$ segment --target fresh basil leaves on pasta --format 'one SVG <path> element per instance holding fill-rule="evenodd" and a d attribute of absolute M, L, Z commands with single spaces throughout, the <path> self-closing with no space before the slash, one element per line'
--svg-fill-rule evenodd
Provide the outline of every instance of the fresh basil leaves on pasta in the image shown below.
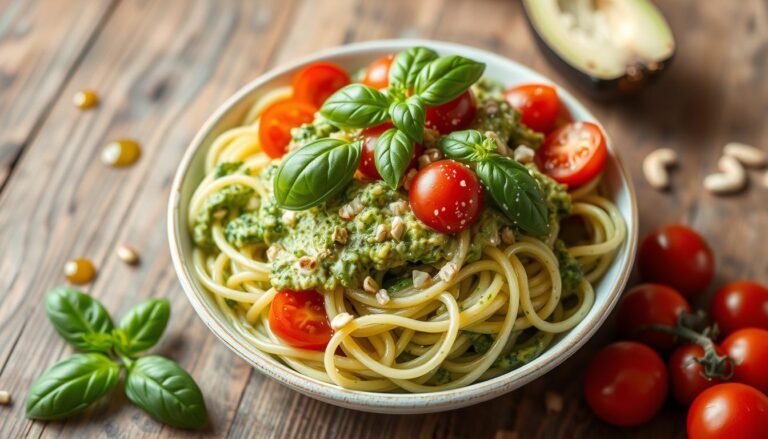
<path fill-rule="evenodd" d="M 482 155 L 483 151 L 481 147 L 486 137 L 477 130 L 464 130 L 454 132 L 441 138 L 438 143 L 438 147 L 448 158 L 463 162 L 467 162 L 479 159 Z"/>
<path fill-rule="evenodd" d="M 493 155 L 476 163 L 476 173 L 497 205 L 514 224 L 530 234 L 537 236 L 542 236 L 548 234 L 547 208 L 537 183 L 524 166 L 508 157 Z"/>
<path fill-rule="evenodd" d="M 484 64 L 456 55 L 451 55 L 438 58 L 426 65 L 420 72 L 416 79 L 414 87 L 414 93 L 419 96 L 426 106 L 440 105 L 450 101 L 461 94 L 482 76 L 485 66 Z"/>
<path fill-rule="evenodd" d="M 303 210 L 318 204 L 341 191 L 351 180 L 357 168 L 361 156 L 362 144 L 358 142 L 351 143 L 340 139 L 324 138 L 310 143 L 288 154 L 281 163 L 274 179 L 274 194 L 279 206 L 284 209 L 295 210 Z"/>
<path fill-rule="evenodd" d="M 61 337 L 78 349 L 91 352 L 107 352 L 112 346 L 110 334 L 113 328 L 113 322 L 108 312 L 97 300 L 72 288 L 63 287 L 55 289 L 48 294 L 45 303 L 46 312 L 52 324 Z"/>
<path fill-rule="evenodd" d="M 145 351 L 156 344 L 165 330 L 170 316 L 170 302 L 166 299 L 151 299 L 134 307 L 122 318 L 115 332 L 116 347 L 122 354 L 133 355 Z"/>
<path fill-rule="evenodd" d="M 204 427 L 207 422 L 207 413 L 202 393 L 191 376 L 176 363 L 166 358 L 154 355 L 140 358 L 129 368 L 125 386 L 126 395 L 129 400 L 157 419 L 169 425 L 181 428 L 199 429 Z"/>
<path fill-rule="evenodd" d="M 174 362 L 159 356 L 141 357 L 137 359 L 137 355 L 155 345 L 163 334 L 170 316 L 170 303 L 165 299 L 152 299 L 137 305 L 126 314 L 115 329 L 107 310 L 96 299 L 70 288 L 57 288 L 47 294 L 46 310 L 53 325 L 62 337 L 79 349 L 92 352 L 74 355 L 53 365 L 33 384 L 26 401 L 26 414 L 30 419 L 57 420 L 78 413 L 109 393 L 119 381 L 121 368 L 127 369 L 126 393 L 129 399 L 153 416 L 170 425 L 183 428 L 201 428 L 207 423 L 207 415 L 203 398 L 200 390 L 190 375 Z"/>
<path fill-rule="evenodd" d="M 351 84 L 337 91 L 327 99 L 320 110 L 320 114 L 332 124 L 342 128 L 365 128 L 381 124 L 389 119 L 388 109 L 390 102 L 385 94 L 373 88 L 360 84 Z"/>
<path fill-rule="evenodd" d="M 430 62 L 438 58 L 438 54 L 434 50 L 423 47 L 413 47 L 398 53 L 393 60 L 389 72 L 389 84 L 405 88 L 413 86 L 420 71 Z"/>
<path fill-rule="evenodd" d="M 404 101 L 393 103 L 390 109 L 393 124 L 401 131 L 414 141 L 419 142 L 423 140 L 425 121 L 425 109 L 418 96 L 413 96 Z"/>
<path fill-rule="evenodd" d="M 375 166 L 382 178 L 390 187 L 395 188 L 397 187 L 412 157 L 414 146 L 413 141 L 402 131 L 396 128 L 391 128 L 380 135 L 377 141 L 375 151 Z"/>
<path fill-rule="evenodd" d="M 28 418 L 44 420 L 57 420 L 78 413 L 104 396 L 115 387 L 119 379 L 120 365 L 104 354 L 96 353 L 86 353 L 74 355 L 53 365 L 33 384 L 26 402 L 26 414 Z"/>

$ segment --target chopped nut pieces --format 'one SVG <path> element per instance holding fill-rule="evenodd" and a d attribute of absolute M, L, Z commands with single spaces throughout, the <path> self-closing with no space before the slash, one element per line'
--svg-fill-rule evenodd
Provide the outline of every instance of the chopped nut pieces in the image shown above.
<path fill-rule="evenodd" d="M 300 269 L 311 272 L 315 270 L 317 266 L 317 262 L 314 258 L 307 256 L 303 256 L 298 259 L 297 263 Z"/>
<path fill-rule="evenodd" d="M 514 244 L 516 240 L 515 237 L 514 233 L 510 227 L 504 227 L 501 232 L 501 239 L 504 244 L 509 245 Z"/>
<path fill-rule="evenodd" d="M 400 241 L 404 233 L 405 229 L 405 225 L 401 217 L 396 216 L 391 219 L 391 229 L 390 234 L 393 239 L 398 242 Z"/>
<path fill-rule="evenodd" d="M 531 148 L 524 145 L 519 145 L 514 151 L 513 155 L 513 159 L 521 163 L 525 164 L 533 162 L 534 157 L 536 152 Z"/>
<path fill-rule="evenodd" d="M 283 248 L 280 244 L 273 244 L 267 249 L 266 254 L 267 258 L 269 261 L 273 261 L 276 259 L 277 255 Z"/>
<path fill-rule="evenodd" d="M 376 228 L 374 233 L 376 242 L 382 242 L 387 239 L 388 233 L 388 229 L 386 225 L 384 224 L 379 224 Z"/>
<path fill-rule="evenodd" d="M 296 225 L 297 219 L 297 213 L 294 211 L 286 210 L 282 215 L 282 222 L 289 227 L 293 227 Z"/>
<path fill-rule="evenodd" d="M 412 168 L 406 174 L 403 183 L 404 189 L 409 190 L 412 183 L 414 179 L 418 172 L 417 170 Z"/>
<path fill-rule="evenodd" d="M 348 232 L 347 229 L 342 227 L 336 226 L 334 229 L 332 236 L 332 239 L 336 242 L 343 245 L 347 243 L 348 236 Z"/>
<path fill-rule="evenodd" d="M 380 289 L 376 294 L 376 299 L 380 306 L 381 305 L 385 305 L 390 301 L 390 297 L 386 289 Z"/>
<path fill-rule="evenodd" d="M 341 207 L 339 211 L 339 215 L 342 219 L 349 220 L 353 219 L 356 215 L 362 212 L 364 206 L 361 201 L 357 197 L 350 202 Z"/>
<path fill-rule="evenodd" d="M 404 200 L 398 200 L 400 201 L 393 202 L 388 205 L 393 214 L 400 215 L 406 213 L 408 209 L 408 203 Z"/>
<path fill-rule="evenodd" d="M 331 327 L 335 330 L 339 330 L 351 322 L 354 318 L 350 313 L 342 312 L 334 317 L 331 322 Z"/>
<path fill-rule="evenodd" d="M 417 270 L 413 270 L 412 273 L 413 283 L 414 287 L 418 289 L 422 289 L 428 287 L 432 282 L 432 278 L 428 273 L 421 271 Z"/>
<path fill-rule="evenodd" d="M 364 279 L 363 284 L 363 289 L 367 292 L 372 294 L 377 293 L 380 288 L 378 284 L 371 276 L 368 276 Z"/>
<path fill-rule="evenodd" d="M 134 249 L 124 244 L 117 248 L 116 252 L 119 258 L 126 263 L 130 265 L 136 265 L 139 261 L 139 257 L 138 253 Z"/>
<path fill-rule="evenodd" d="M 455 262 L 449 261 L 442 267 L 438 273 L 438 277 L 445 282 L 451 282 L 459 271 L 459 267 Z"/>

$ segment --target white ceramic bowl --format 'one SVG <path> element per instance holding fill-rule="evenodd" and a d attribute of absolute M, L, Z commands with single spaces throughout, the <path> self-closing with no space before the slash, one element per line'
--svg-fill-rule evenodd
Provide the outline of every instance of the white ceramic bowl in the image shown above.
<path fill-rule="evenodd" d="M 218 309 L 212 297 L 194 277 L 191 259 L 193 244 L 186 225 L 188 205 L 192 193 L 204 176 L 204 158 L 215 137 L 224 131 L 240 124 L 246 112 L 257 98 L 277 86 L 289 84 L 294 73 L 304 65 L 321 60 L 333 61 L 353 72 L 380 57 L 413 46 L 429 46 L 441 54 L 458 54 L 487 64 L 485 75 L 502 82 L 505 86 L 526 82 L 541 82 L 554 84 L 551 80 L 513 61 L 489 52 L 461 45 L 424 40 L 384 40 L 354 44 L 323 51 L 266 73 L 245 86 L 218 108 L 196 135 L 185 153 L 173 182 L 168 213 L 168 233 L 174 266 L 187 297 L 200 317 L 213 333 L 238 355 L 262 373 L 308 396 L 336 405 L 359 410 L 384 413 L 425 413 L 459 408 L 485 401 L 511 391 L 547 373 L 568 358 L 592 336 L 611 311 L 627 281 L 637 241 L 637 209 L 632 182 L 609 140 L 609 154 L 604 177 L 612 191 L 611 196 L 628 225 L 628 237 L 602 280 L 595 286 L 596 300 L 588 315 L 573 329 L 559 336 L 551 347 L 530 363 L 496 378 L 454 390 L 417 394 L 377 393 L 348 390 L 304 376 L 269 355 L 263 353 L 238 336 Z M 559 96 L 576 120 L 596 121 L 593 115 L 566 90 L 558 86 Z"/>

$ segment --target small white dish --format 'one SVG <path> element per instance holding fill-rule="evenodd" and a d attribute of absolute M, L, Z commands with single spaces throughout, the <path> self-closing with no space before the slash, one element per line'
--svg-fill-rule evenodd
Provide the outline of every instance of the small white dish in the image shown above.
<path fill-rule="evenodd" d="M 212 297 L 193 276 L 192 257 L 193 244 L 186 225 L 188 206 L 192 193 L 204 176 L 204 159 L 208 149 L 217 135 L 230 128 L 238 126 L 255 100 L 276 87 L 289 84 L 294 73 L 306 64 L 322 60 L 333 61 L 353 72 L 382 56 L 414 46 L 427 46 L 441 54 L 457 54 L 486 63 L 485 75 L 501 82 L 506 86 L 528 82 L 541 82 L 555 85 L 562 101 L 570 111 L 574 119 L 598 123 L 592 114 L 566 90 L 547 78 L 513 61 L 486 51 L 461 45 L 434 41 L 403 39 L 364 42 L 326 50 L 265 73 L 242 88 L 217 109 L 196 135 L 184 155 L 173 182 L 167 220 L 170 248 L 174 266 L 187 297 L 200 317 L 213 333 L 238 355 L 262 373 L 306 395 L 338 406 L 371 412 L 409 414 L 434 412 L 460 408 L 497 397 L 518 388 L 550 371 L 573 354 L 595 333 L 614 307 L 629 276 L 637 242 L 637 207 L 632 183 L 611 142 L 608 140 L 609 155 L 604 176 L 612 192 L 609 196 L 617 206 L 627 224 L 628 236 L 605 275 L 595 286 L 595 303 L 586 317 L 573 329 L 559 336 L 550 348 L 532 362 L 499 377 L 458 389 L 429 393 L 378 393 L 349 390 L 302 375 L 271 356 L 261 352 L 240 337 L 217 307 Z"/>

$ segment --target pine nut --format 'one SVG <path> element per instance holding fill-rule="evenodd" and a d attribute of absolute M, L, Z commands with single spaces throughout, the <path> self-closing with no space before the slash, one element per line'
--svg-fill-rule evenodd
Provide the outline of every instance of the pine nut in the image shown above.
<path fill-rule="evenodd" d="M 134 249 L 124 244 L 118 247 L 116 251 L 118 257 L 127 264 L 132 265 L 136 265 L 139 261 L 139 257 L 138 253 Z"/>
<path fill-rule="evenodd" d="M 413 270 L 412 273 L 413 283 L 414 287 L 418 289 L 422 289 L 428 287 L 432 282 L 432 278 L 428 273 L 421 271 L 417 270 Z"/>
<path fill-rule="evenodd" d="M 438 277 L 445 282 L 451 282 L 455 277 L 459 270 L 458 266 L 455 262 L 449 261 L 442 267 L 438 273 Z"/>
<path fill-rule="evenodd" d="M 390 233 L 393 239 L 398 242 L 400 241 L 404 233 L 405 229 L 405 225 L 401 217 L 396 216 L 391 219 L 391 231 Z"/>
<path fill-rule="evenodd" d="M 337 314 L 332 320 L 331 325 L 332 329 L 339 330 L 351 322 L 355 318 L 351 314 L 344 312 Z"/>
<path fill-rule="evenodd" d="M 368 276 L 364 279 L 363 284 L 363 289 L 367 292 L 373 294 L 377 293 L 380 288 L 378 284 L 371 276 Z"/>
<path fill-rule="evenodd" d="M 514 151 L 513 155 L 513 159 L 521 163 L 525 164 L 533 162 L 534 157 L 536 152 L 531 148 L 524 145 L 519 145 Z"/>
<path fill-rule="evenodd" d="M 0 390 L 0 405 L 5 405 L 9 404 L 11 400 L 11 396 L 9 392 L 4 390 Z"/>
<path fill-rule="evenodd" d="M 380 289 L 376 294 L 376 299 L 378 304 L 384 306 L 382 305 L 386 305 L 390 301 L 390 297 L 386 289 Z"/>

